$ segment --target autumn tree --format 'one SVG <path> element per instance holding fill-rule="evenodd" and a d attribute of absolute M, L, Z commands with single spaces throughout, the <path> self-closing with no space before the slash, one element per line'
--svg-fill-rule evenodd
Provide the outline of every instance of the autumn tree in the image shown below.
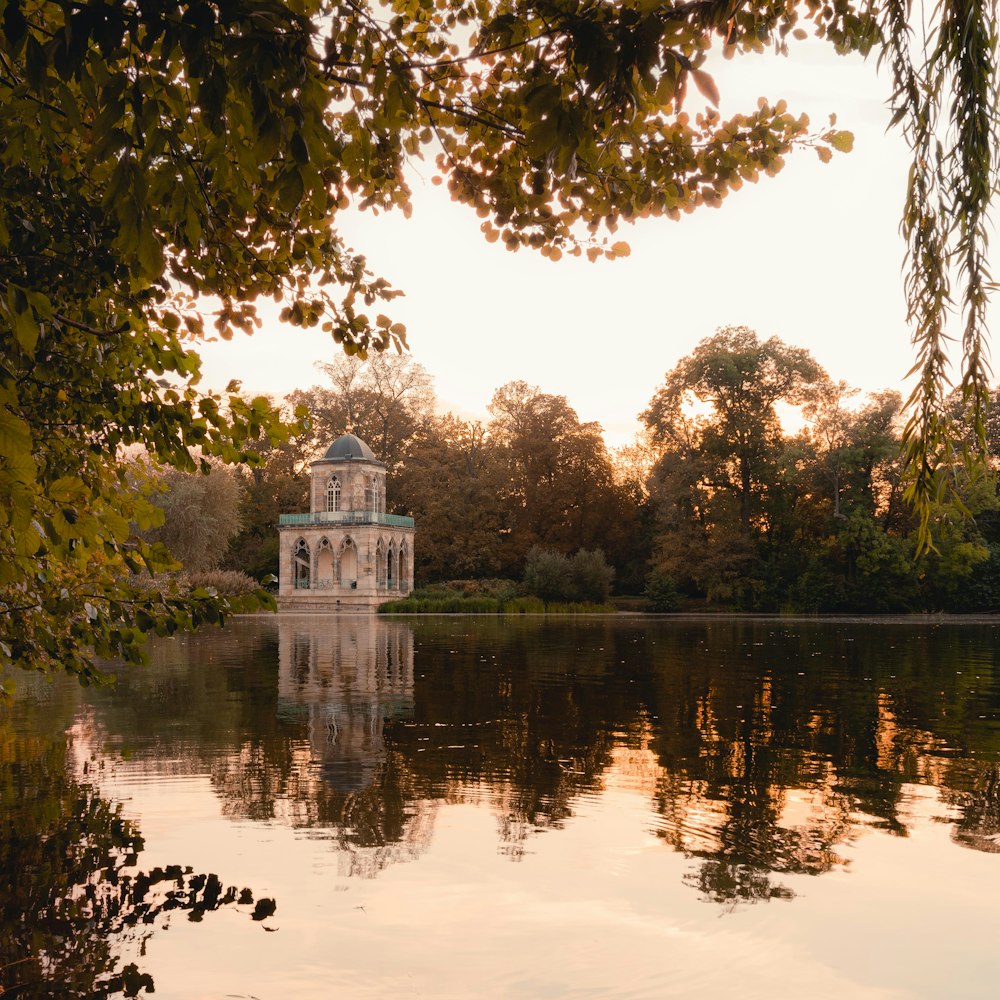
<path fill-rule="evenodd" d="M 211 464 L 207 472 L 190 473 L 174 469 L 152 471 L 152 501 L 162 513 L 162 523 L 144 532 L 148 540 L 161 542 L 175 559 L 187 570 L 198 572 L 217 569 L 240 525 L 239 512 L 241 497 L 240 485 L 232 472 L 225 466 Z"/>
<path fill-rule="evenodd" d="M 902 403 L 899 393 L 892 391 L 873 394 L 861 407 L 852 407 L 849 402 L 859 394 L 844 382 L 827 381 L 820 384 L 813 396 L 802 409 L 808 422 L 807 435 L 819 472 L 825 480 L 834 518 L 845 518 L 842 503 L 846 491 L 853 504 L 862 506 L 869 514 L 888 514 L 900 488 L 901 470 L 897 467 L 900 450 L 899 416 Z"/>
<path fill-rule="evenodd" d="M 242 571 L 258 579 L 278 575 L 279 565 L 278 523 L 280 514 L 309 509 L 307 463 L 311 453 L 308 435 L 304 434 L 276 443 L 269 440 L 266 434 L 248 446 L 256 461 L 233 467 L 233 474 L 240 486 L 239 529 L 231 539 L 222 563 L 224 568 Z"/>
<path fill-rule="evenodd" d="M 617 512 L 615 524 L 610 526 L 603 546 L 616 567 L 616 588 L 626 594 L 637 594 L 643 591 L 649 571 L 655 512 L 650 496 L 649 476 L 656 457 L 646 434 L 637 434 L 631 444 L 612 448 L 609 452 L 616 496 Z"/>
<path fill-rule="evenodd" d="M 726 327 L 702 341 L 691 355 L 683 359 L 668 373 L 663 386 L 656 392 L 648 408 L 641 416 L 656 443 L 676 438 L 675 424 L 688 419 L 686 415 L 695 401 L 711 406 L 711 414 L 697 421 L 697 447 L 712 464 L 706 484 L 715 494 L 720 491 L 737 499 L 740 530 L 749 536 L 755 515 L 760 514 L 764 482 L 763 468 L 773 458 L 782 434 L 775 406 L 780 402 L 800 405 L 808 400 L 825 375 L 805 349 L 789 347 L 775 336 L 762 343 L 756 333 L 745 327 Z"/>
<path fill-rule="evenodd" d="M 433 419 L 409 451 L 397 480 L 398 494 L 391 499 L 415 519 L 419 527 L 419 541 L 414 554 L 414 577 L 421 582 L 498 576 L 503 564 L 504 514 L 501 504 L 505 468 L 493 438 L 479 421 L 463 421 L 451 414 Z"/>
<path fill-rule="evenodd" d="M 497 388 L 488 407 L 492 417 L 488 429 L 501 451 L 500 459 L 505 466 L 501 499 L 509 545 L 505 557 L 508 575 L 519 575 L 528 550 L 537 544 L 567 555 L 581 549 L 603 548 L 614 561 L 617 531 L 625 527 L 620 516 L 624 493 L 619 489 L 599 423 L 581 421 L 565 397 L 549 394 L 520 380 Z"/>

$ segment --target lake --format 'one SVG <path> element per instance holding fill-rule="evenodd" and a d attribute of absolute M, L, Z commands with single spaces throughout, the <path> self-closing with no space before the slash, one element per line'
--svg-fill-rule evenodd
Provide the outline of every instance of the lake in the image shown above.
<path fill-rule="evenodd" d="M 151 666 L 122 671 L 116 690 L 84 690 L 62 677 L 50 684 L 26 676 L 13 709 L 0 710 L 0 979 L 5 999 L 141 995 L 153 985 L 159 998 L 666 998 L 993 998 L 1000 976 L 1000 678 L 997 625 L 987 622 L 701 618 L 385 618 L 282 615 L 236 619 L 223 630 L 151 641 Z"/>

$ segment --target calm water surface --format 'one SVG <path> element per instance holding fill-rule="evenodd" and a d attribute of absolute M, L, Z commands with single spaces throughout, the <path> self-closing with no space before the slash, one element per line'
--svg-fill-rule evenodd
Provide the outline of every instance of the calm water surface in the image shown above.
<path fill-rule="evenodd" d="M 222 631 L 155 642 L 150 668 L 123 673 L 116 691 L 85 691 L 64 682 L 23 684 L 17 705 L 0 716 L 0 983 L 8 997 L 102 997 L 154 990 L 162 998 L 660 998 L 664 997 L 825 998 L 996 997 L 1000 978 L 1000 689 L 996 626 L 965 623 L 692 619 L 378 619 L 281 616 L 238 620 Z"/>

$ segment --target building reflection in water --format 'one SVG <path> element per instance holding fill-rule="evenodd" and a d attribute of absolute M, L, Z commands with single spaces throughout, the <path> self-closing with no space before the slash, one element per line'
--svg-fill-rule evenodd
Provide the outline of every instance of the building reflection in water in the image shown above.
<path fill-rule="evenodd" d="M 279 795 L 273 804 L 274 816 L 308 833 L 311 838 L 329 840 L 336 849 L 342 875 L 372 877 L 391 863 L 413 859 L 425 851 L 431 840 L 437 805 L 419 786 L 406 762 L 386 744 L 386 726 L 397 720 L 411 718 L 414 710 L 414 641 L 410 626 L 369 615 L 327 617 L 283 614 L 278 621 L 279 665 L 277 710 L 279 722 L 299 735 L 290 742 Z"/>
<path fill-rule="evenodd" d="M 339 792 L 356 792 L 372 786 L 378 769 L 386 760 L 384 728 L 386 721 L 413 716 L 413 631 L 408 625 L 385 621 L 368 615 L 328 617 L 282 615 L 279 623 L 278 718 L 306 721 L 312 770 Z"/>

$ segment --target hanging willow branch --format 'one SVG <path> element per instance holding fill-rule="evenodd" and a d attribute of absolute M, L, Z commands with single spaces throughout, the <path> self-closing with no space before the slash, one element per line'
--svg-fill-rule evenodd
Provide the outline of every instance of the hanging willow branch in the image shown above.
<path fill-rule="evenodd" d="M 943 0 L 934 8 L 926 25 L 914 26 L 914 11 L 906 0 L 886 0 L 879 11 L 884 42 L 883 57 L 893 72 L 892 123 L 901 127 L 913 154 L 901 228 L 906 243 L 905 289 L 917 358 L 911 373 L 920 375 L 908 403 L 911 415 L 904 432 L 904 455 L 908 472 L 907 496 L 920 517 L 918 544 L 922 552 L 931 547 L 932 503 L 949 498 L 956 501 L 957 470 L 981 470 L 986 447 L 985 409 L 989 398 L 986 307 L 992 286 L 987 259 L 989 212 L 997 182 L 996 146 L 998 138 L 997 16 L 994 0 Z M 963 321 L 961 390 L 979 447 L 977 456 L 955 444 L 959 438 L 945 413 L 944 398 L 948 385 L 948 322 L 957 307 L 952 294 L 953 283 L 961 290 L 959 307 Z"/>

